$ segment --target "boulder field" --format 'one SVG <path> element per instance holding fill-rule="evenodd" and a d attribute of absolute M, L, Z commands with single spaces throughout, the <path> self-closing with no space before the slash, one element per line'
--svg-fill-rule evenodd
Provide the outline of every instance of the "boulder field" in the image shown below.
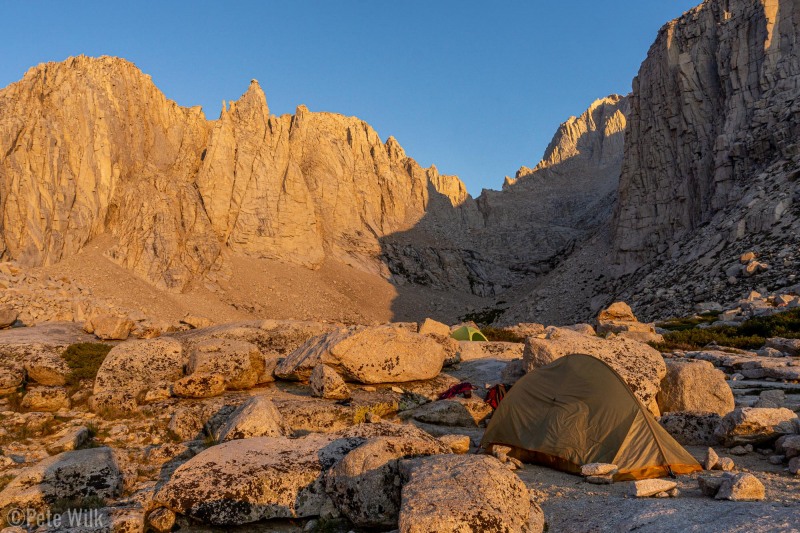
<path fill-rule="evenodd" d="M 611 506 L 623 497 L 624 516 L 633 521 L 652 501 L 682 502 L 684 493 L 713 496 L 691 503 L 713 514 L 717 505 L 753 505 L 757 515 L 778 501 L 797 511 L 791 495 L 799 486 L 800 428 L 796 385 L 790 380 L 738 379 L 744 362 L 800 362 L 788 343 L 770 342 L 784 351 L 778 359 L 773 352 L 675 351 L 662 353 L 616 326 L 600 335 L 588 324 L 557 328 L 522 323 L 493 334 L 518 341 L 456 341 L 445 334 L 458 327 L 427 320 L 423 323 L 347 326 L 319 322 L 265 321 L 222 324 L 106 345 L 93 375 L 75 364 L 68 346 L 95 346 L 78 325 L 42 326 L 10 329 L 0 337 L 4 363 L 1 379 L 9 384 L 0 401 L 3 419 L 0 475 L 9 481 L 0 492 L 1 507 L 31 506 L 46 512 L 91 505 L 119 531 L 164 531 L 199 523 L 216 532 L 235 526 L 296 531 L 325 527 L 337 531 L 364 528 L 376 531 L 543 531 L 545 527 L 574 532 L 598 519 L 581 515 L 597 497 Z M 575 485 L 575 477 L 543 467 L 521 463 L 499 445 L 489 454 L 473 454 L 493 411 L 485 399 L 492 385 L 513 382 L 526 373 L 573 352 L 587 353 L 608 363 L 669 432 L 706 466 L 707 472 L 679 478 L 667 488 L 650 484 L 613 483 L 614 465 L 587 465 L 586 483 Z M 668 523 L 672 504 L 650 510 Z M 635 323 L 635 318 L 604 315 L 598 320 Z M 742 516 L 735 506 L 726 523 L 736 525 Z M 460 383 L 459 392 L 441 400 L 442 393 Z M 584 516 L 570 527 L 566 515 Z"/>

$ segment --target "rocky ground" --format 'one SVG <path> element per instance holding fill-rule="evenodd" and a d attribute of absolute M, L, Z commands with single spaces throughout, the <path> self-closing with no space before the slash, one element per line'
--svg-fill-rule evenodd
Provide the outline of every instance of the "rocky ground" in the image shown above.
<path fill-rule="evenodd" d="M 312 321 L 262 320 L 209 325 L 184 323 L 178 331 L 152 331 L 143 339 L 116 340 L 143 327 L 91 315 L 85 322 L 49 322 L 1 330 L 0 429 L 0 505 L 11 533 L 18 508 L 66 516 L 77 509 L 93 509 L 95 518 L 114 531 L 394 531 L 543 531 L 612 531 L 796 531 L 800 462 L 800 341 L 771 338 L 759 352 L 718 347 L 659 352 L 644 342 L 663 342 L 662 332 L 637 320 L 625 304 L 616 304 L 599 315 L 595 325 L 580 324 L 566 328 L 520 323 L 501 332 L 510 342 L 458 342 L 449 336 L 452 327 L 434 321 L 358 326 Z M 672 498 L 637 498 L 633 481 L 600 485 L 540 466 L 520 464 L 498 449 L 494 454 L 475 454 L 492 409 L 482 400 L 491 384 L 512 382 L 526 372 L 573 351 L 590 353 L 611 365 L 670 433 L 712 471 L 680 477 Z M 755 314 L 778 313 L 791 305 L 793 295 L 752 296 L 735 309 L 723 310 L 717 318 L 733 322 Z M 477 387 L 471 396 L 439 400 L 440 393 L 463 381 Z M 99 531 L 88 526 L 66 529 L 44 523 L 37 531 Z M 13 309 L 4 308 L 3 324 L 20 324 Z"/>

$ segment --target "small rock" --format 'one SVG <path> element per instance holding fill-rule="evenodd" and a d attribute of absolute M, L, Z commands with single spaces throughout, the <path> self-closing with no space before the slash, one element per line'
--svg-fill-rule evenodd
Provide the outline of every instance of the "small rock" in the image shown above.
<path fill-rule="evenodd" d="M 776 337 L 766 339 L 765 346 L 771 348 L 778 350 L 783 353 L 792 356 L 800 356 L 800 339 L 792 339 Z"/>
<path fill-rule="evenodd" d="M 423 335 L 432 334 L 448 337 L 450 336 L 450 327 L 442 323 L 429 318 L 427 318 L 420 324 L 418 333 Z"/>
<path fill-rule="evenodd" d="M 471 442 L 469 437 L 465 435 L 459 435 L 450 434 L 439 437 L 439 440 L 451 449 L 454 454 L 466 454 L 469 450 Z"/>
<path fill-rule="evenodd" d="M 727 457 L 721 457 L 718 461 L 713 470 L 721 470 L 727 472 L 732 471 L 735 467 L 735 463 L 731 458 Z"/>
<path fill-rule="evenodd" d="M 767 264 L 754 260 L 749 262 L 744 266 L 743 273 L 747 276 L 752 276 L 760 272 L 766 271 L 769 267 Z"/>
<path fill-rule="evenodd" d="M 463 427 L 479 427 L 482 421 L 491 415 L 492 407 L 479 398 L 454 398 L 428 403 L 410 412 L 413 418 L 421 422 L 446 426 Z"/>
<path fill-rule="evenodd" d="M 800 456 L 791 459 L 788 464 L 788 469 L 791 474 L 796 475 L 800 475 Z"/>
<path fill-rule="evenodd" d="M 144 458 L 148 465 L 155 466 L 160 466 L 177 458 L 183 461 L 187 460 L 195 454 L 195 450 L 186 443 L 164 443 L 146 448 Z"/>
<path fill-rule="evenodd" d="M 225 442 L 236 439 L 243 439 L 255 437 L 276 437 L 285 435 L 289 433 L 282 416 L 271 400 L 263 396 L 256 396 L 247 401 L 234 411 L 218 431 L 217 438 L 218 442 Z"/>
<path fill-rule="evenodd" d="M 170 420 L 168 425 L 168 429 L 174 436 L 183 441 L 193 440 L 199 438 L 204 426 L 204 421 L 196 411 L 188 407 L 184 407 L 175 411 Z"/>
<path fill-rule="evenodd" d="M 703 466 L 705 470 L 712 470 L 717 464 L 720 458 L 713 448 L 708 447 L 705 457 L 703 461 Z"/>
<path fill-rule="evenodd" d="M 596 336 L 597 334 L 596 330 L 589 324 L 583 323 L 580 323 L 564 326 L 565 329 L 569 329 L 588 336 Z M 622 332 L 624 337 L 624 333 L 628 332 Z"/>
<path fill-rule="evenodd" d="M 209 327 L 213 325 L 213 321 L 210 319 L 199 315 L 187 314 L 181 319 L 181 323 L 185 324 L 189 326 L 194 329 L 199 329 Z"/>
<path fill-rule="evenodd" d="M 581 466 L 581 476 L 599 476 L 611 474 L 616 473 L 618 469 L 617 465 L 605 463 L 590 463 Z"/>
<path fill-rule="evenodd" d="M 147 517 L 147 522 L 152 529 L 159 533 L 163 533 L 171 531 L 176 522 L 176 516 L 174 512 L 164 507 L 159 507 L 149 513 Z"/>
<path fill-rule="evenodd" d="M 66 389 L 62 387 L 37 387 L 29 390 L 23 398 L 21 404 L 24 409 L 35 411 L 53 412 L 66 407 L 69 407 L 70 403 L 69 397 Z"/>
<path fill-rule="evenodd" d="M 4 395 L 13 393 L 24 383 L 25 375 L 23 367 L 11 361 L 2 361 L 0 364 L 0 395 Z"/>
<path fill-rule="evenodd" d="M 391 391 L 399 394 L 403 394 L 404 392 L 405 391 L 401 388 L 396 386 L 392 386 L 390 389 Z"/>
<path fill-rule="evenodd" d="M 18 313 L 13 309 L 7 306 L 0 306 L 0 329 L 6 328 L 12 326 L 16 321 L 18 317 Z"/>
<path fill-rule="evenodd" d="M 677 487 L 667 491 L 667 493 L 669 496 L 670 497 L 678 497 L 680 494 L 680 492 L 678 488 Z"/>
<path fill-rule="evenodd" d="M 785 407 L 786 401 L 785 392 L 782 390 L 765 390 L 760 393 L 759 398 L 754 405 L 754 407 L 761 408 L 778 408 Z"/>
<path fill-rule="evenodd" d="M 705 496 L 712 497 L 716 496 L 717 493 L 724 480 L 727 478 L 728 474 L 721 476 L 713 476 L 707 475 L 698 477 L 698 484 L 701 491 Z"/>
<path fill-rule="evenodd" d="M 781 465 L 784 461 L 786 457 L 784 456 L 786 455 L 772 455 L 768 457 L 768 461 L 770 464 L 777 465 Z"/>
<path fill-rule="evenodd" d="M 52 455 L 66 451 L 75 450 L 90 440 L 90 431 L 84 426 L 78 426 L 80 427 L 70 428 L 60 433 L 58 440 L 47 447 L 47 451 Z"/>
<path fill-rule="evenodd" d="M 634 481 L 632 485 L 631 495 L 637 497 L 651 497 L 661 492 L 666 492 L 677 487 L 677 483 L 675 482 L 661 479 L 647 479 L 643 480 Z"/>
<path fill-rule="evenodd" d="M 377 390 L 376 387 L 372 386 L 362 386 L 361 389 L 366 392 L 374 392 Z"/>
<path fill-rule="evenodd" d="M 59 353 L 53 350 L 37 350 L 26 358 L 23 365 L 29 381 L 34 381 L 42 385 L 49 386 L 61 386 L 65 385 L 67 377 L 71 372 L 69 367 Z"/>
<path fill-rule="evenodd" d="M 88 333 L 94 333 L 100 340 L 126 340 L 134 326 L 134 323 L 126 317 L 122 317 L 113 315 L 102 315 L 91 318 L 85 325 L 84 328 Z"/>
<path fill-rule="evenodd" d="M 759 501 L 765 499 L 765 490 L 764 486 L 753 474 L 741 473 L 725 479 L 721 485 L 715 497 L 717 499 L 722 499 L 734 501 Z"/>
<path fill-rule="evenodd" d="M 739 407 L 724 416 L 715 431 L 716 437 L 726 446 L 732 447 L 737 445 L 756 444 L 773 440 L 784 434 L 794 433 L 794 426 L 797 416 L 793 411 L 785 408 L 761 408 Z"/>
<path fill-rule="evenodd" d="M 507 456 L 507 461 L 512 464 L 516 466 L 517 469 L 524 469 L 524 464 L 520 460 L 516 458 L 511 456 Z"/>
<path fill-rule="evenodd" d="M 314 369 L 310 378 L 310 383 L 312 396 L 328 399 L 339 400 L 345 400 L 351 397 L 350 391 L 345 382 L 338 373 L 327 365 L 320 363 Z"/>
<path fill-rule="evenodd" d="M 785 454 L 788 459 L 800 455 L 800 435 L 787 435 L 779 438 L 775 444 L 776 452 Z"/>
<path fill-rule="evenodd" d="M 733 455 L 742 456 L 747 454 L 749 452 L 742 446 L 736 446 L 732 448 L 728 451 Z"/>

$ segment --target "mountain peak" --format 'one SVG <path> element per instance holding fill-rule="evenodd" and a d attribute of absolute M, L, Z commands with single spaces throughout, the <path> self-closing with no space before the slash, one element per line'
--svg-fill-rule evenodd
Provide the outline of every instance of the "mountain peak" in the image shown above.
<path fill-rule="evenodd" d="M 252 79 L 247 89 L 238 100 L 230 102 L 230 112 L 237 112 L 241 114 L 248 114 L 257 113 L 265 118 L 269 116 L 269 109 L 264 91 L 263 90 L 256 79 Z"/>

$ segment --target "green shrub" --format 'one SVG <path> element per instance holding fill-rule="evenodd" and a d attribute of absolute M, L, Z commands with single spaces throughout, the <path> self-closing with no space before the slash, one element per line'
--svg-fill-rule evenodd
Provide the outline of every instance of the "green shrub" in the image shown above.
<path fill-rule="evenodd" d="M 720 313 L 718 312 L 711 312 L 700 315 L 696 315 L 689 317 L 670 319 L 656 324 L 658 327 L 672 331 L 680 331 L 694 328 L 701 324 L 711 323 L 717 320 Z"/>
<path fill-rule="evenodd" d="M 94 380 L 101 365 L 110 350 L 112 346 L 100 343 L 78 343 L 68 346 L 62 355 L 70 369 L 70 373 L 67 377 L 67 385 L 74 386 L 78 385 L 81 380 Z"/>
<path fill-rule="evenodd" d="M 678 349 L 688 350 L 699 349 L 713 342 L 720 346 L 743 349 L 757 349 L 763 346 L 768 337 L 800 338 L 800 309 L 794 309 L 766 317 L 758 317 L 752 318 L 737 326 L 714 326 L 706 328 L 689 327 L 682 327 L 664 335 L 664 343 L 650 343 L 654 347 L 662 351 L 668 351 Z M 677 319 L 669 322 L 676 324 L 680 322 L 682 326 L 688 325 L 693 319 Z"/>
<path fill-rule="evenodd" d="M 487 307 L 480 311 L 468 313 L 458 319 L 463 322 L 470 321 L 482 327 L 494 323 L 498 318 L 504 314 L 507 309 L 498 307 L 494 308 L 489 308 Z"/>
<path fill-rule="evenodd" d="M 746 321 L 739 326 L 739 332 L 744 335 L 758 335 L 764 337 L 800 338 L 800 309 L 794 309 L 770 316 L 753 318 Z"/>

